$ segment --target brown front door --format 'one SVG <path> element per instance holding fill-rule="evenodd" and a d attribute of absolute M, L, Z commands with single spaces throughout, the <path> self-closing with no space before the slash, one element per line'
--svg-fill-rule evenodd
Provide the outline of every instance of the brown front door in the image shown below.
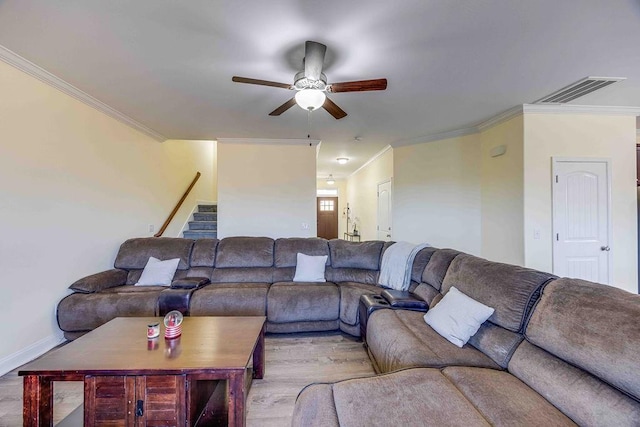
<path fill-rule="evenodd" d="M 317 236 L 326 239 L 334 239 L 338 237 L 338 197 L 317 197 Z"/>

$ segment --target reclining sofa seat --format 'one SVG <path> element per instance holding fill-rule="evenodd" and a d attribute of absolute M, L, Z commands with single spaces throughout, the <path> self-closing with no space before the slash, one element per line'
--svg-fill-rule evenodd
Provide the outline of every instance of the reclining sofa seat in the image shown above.
<path fill-rule="evenodd" d="M 204 241 L 194 242 L 193 240 L 178 238 L 163 238 L 159 239 L 137 238 L 125 241 L 120 247 L 112 269 L 81 278 L 69 287 L 75 292 L 67 296 L 58 304 L 57 313 L 58 323 L 66 339 L 74 339 L 117 317 L 146 316 L 156 316 L 158 312 L 158 300 L 161 293 L 170 289 L 163 286 L 133 286 L 139 279 L 149 257 L 155 257 L 162 260 L 180 258 L 175 279 L 202 275 L 202 271 L 191 271 L 191 259 L 194 246 L 198 248 L 193 254 L 199 258 L 212 243 Z"/>
<path fill-rule="evenodd" d="M 313 384 L 303 390 L 296 401 L 292 426 L 322 426 L 394 425 L 401 419 L 405 425 L 483 426 L 487 425 L 510 426 L 514 425 L 593 426 L 609 425 L 622 426 L 640 426 L 640 372 L 637 368 L 640 351 L 640 328 L 636 320 L 640 317 L 640 297 L 616 288 L 575 279 L 562 278 L 546 284 L 526 326 L 524 338 L 509 361 L 507 371 L 475 367 L 451 366 L 440 368 L 410 368 L 374 377 L 347 380 L 332 384 Z"/>
<path fill-rule="evenodd" d="M 441 336 L 425 323 L 422 313 L 400 310 L 379 310 L 373 313 L 367 324 L 367 349 L 377 372 L 387 372 L 410 367 L 440 367 L 456 365 L 475 366 L 497 369 L 506 369 L 510 358 L 523 337 L 523 330 L 526 318 L 539 295 L 543 285 L 556 276 L 517 266 L 493 262 L 449 249 L 442 249 L 434 252 L 423 273 L 424 282 L 414 290 L 434 307 L 453 286 L 472 298 L 496 310 L 464 347 L 458 348 Z"/>
<path fill-rule="evenodd" d="M 267 294 L 273 278 L 274 240 L 266 237 L 229 237 L 219 241 L 215 255 L 215 261 L 211 274 L 211 283 L 195 291 L 191 299 L 190 312 L 193 316 L 266 316 Z"/>

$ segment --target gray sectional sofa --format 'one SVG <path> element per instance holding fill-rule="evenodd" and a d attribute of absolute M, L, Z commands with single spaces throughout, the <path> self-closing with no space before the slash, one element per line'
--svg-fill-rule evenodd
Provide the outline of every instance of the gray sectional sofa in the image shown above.
<path fill-rule="evenodd" d="M 330 384 L 311 384 L 299 394 L 293 414 L 293 426 L 452 425 L 611 425 L 640 426 L 640 297 L 615 288 L 573 279 L 561 279 L 544 272 L 489 261 L 450 249 L 426 248 L 419 252 L 413 264 L 411 293 L 433 308 L 453 286 L 474 299 L 496 310 L 462 349 L 448 342 L 423 321 L 423 313 L 407 310 L 380 309 L 373 312 L 366 323 L 366 347 L 378 375 Z M 358 303 L 361 295 L 378 295 L 383 289 L 376 284 L 383 252 L 392 243 L 376 242 L 353 243 L 339 240 L 307 239 L 279 239 L 234 237 L 220 240 L 156 239 L 131 239 L 121 246 L 113 269 L 81 279 L 70 287 L 74 292 L 58 304 L 58 324 L 70 340 L 117 316 L 152 316 L 176 307 L 189 315 L 267 315 L 267 332 L 340 330 L 359 337 Z M 134 286 L 150 255 L 160 259 L 180 258 L 174 287 Z M 297 252 L 309 255 L 327 255 L 326 283 L 293 283 Z"/>
<path fill-rule="evenodd" d="M 267 316 L 267 332 L 282 333 L 339 330 L 359 337 L 358 302 L 361 294 L 379 294 L 383 289 L 376 285 L 382 253 L 389 244 L 380 241 L 359 243 L 315 238 L 291 238 L 273 239 L 261 237 L 231 237 L 226 239 L 138 238 L 128 240 L 122 244 L 117 254 L 113 269 L 82 278 L 69 286 L 73 292 L 59 303 L 57 313 L 59 325 L 67 339 L 74 339 L 118 316 L 155 316 L 176 308 L 192 316 L 215 316 L 256 315 Z M 180 258 L 174 281 L 179 287 L 149 286 L 135 286 L 150 256 L 163 260 Z M 292 281 L 295 273 L 296 257 L 299 252 L 308 255 L 327 255 L 326 283 L 301 283 Z M 195 279 L 192 288 L 183 286 L 187 279 Z M 420 261 L 426 264 L 427 259 L 421 256 Z"/>

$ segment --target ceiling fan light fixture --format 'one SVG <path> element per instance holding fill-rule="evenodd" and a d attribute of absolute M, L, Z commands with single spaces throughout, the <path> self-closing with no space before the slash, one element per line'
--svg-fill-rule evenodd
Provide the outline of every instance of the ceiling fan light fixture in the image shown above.
<path fill-rule="evenodd" d="M 295 96 L 296 103 L 302 108 L 309 111 L 313 111 L 323 106 L 326 99 L 326 95 L 323 91 L 315 89 L 304 89 L 297 92 Z"/>
<path fill-rule="evenodd" d="M 344 157 L 340 157 L 336 159 L 338 163 L 342 165 L 346 164 L 349 160 L 349 158 Z"/>
<path fill-rule="evenodd" d="M 333 185 L 335 184 L 335 180 L 333 178 L 331 173 L 325 182 L 329 185 Z"/>

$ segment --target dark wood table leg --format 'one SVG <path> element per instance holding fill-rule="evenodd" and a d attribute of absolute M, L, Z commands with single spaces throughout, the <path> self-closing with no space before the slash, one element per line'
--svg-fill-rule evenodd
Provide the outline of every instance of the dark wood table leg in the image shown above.
<path fill-rule="evenodd" d="M 253 378 L 260 379 L 264 378 L 265 352 L 265 326 L 263 325 L 262 329 L 255 347 L 253 355 Z"/>
<path fill-rule="evenodd" d="M 50 379 L 46 378 L 42 378 L 37 375 L 28 375 L 24 377 L 23 384 L 23 426 L 27 427 L 32 427 L 49 426 L 53 425 L 53 402 L 52 383 Z"/>
<path fill-rule="evenodd" d="M 228 426 L 233 427 L 245 427 L 245 404 L 246 402 L 245 371 L 244 369 L 240 371 L 231 372 L 228 382 L 229 391 L 228 420 Z"/>

